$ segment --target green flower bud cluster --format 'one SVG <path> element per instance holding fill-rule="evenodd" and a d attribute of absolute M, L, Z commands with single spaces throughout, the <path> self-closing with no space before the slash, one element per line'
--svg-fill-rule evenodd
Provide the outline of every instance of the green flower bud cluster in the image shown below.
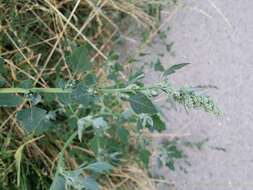
<path fill-rule="evenodd" d="M 201 108 L 205 110 L 206 112 L 210 112 L 219 115 L 221 114 L 221 112 L 214 102 L 209 96 L 197 94 L 195 91 L 188 87 L 183 87 L 179 89 L 177 89 L 167 82 L 161 85 L 162 90 L 171 97 L 172 97 L 173 100 L 179 103 L 184 105 L 186 108 L 190 109 Z"/>
<path fill-rule="evenodd" d="M 195 92 L 189 88 L 185 87 L 178 90 L 179 91 L 174 91 L 172 94 L 173 99 L 177 102 L 182 104 L 187 108 L 191 109 L 200 108 L 204 109 L 206 112 L 210 112 L 215 114 L 220 115 L 221 113 L 219 109 L 214 102 L 209 96 L 201 95 L 199 95 Z"/>

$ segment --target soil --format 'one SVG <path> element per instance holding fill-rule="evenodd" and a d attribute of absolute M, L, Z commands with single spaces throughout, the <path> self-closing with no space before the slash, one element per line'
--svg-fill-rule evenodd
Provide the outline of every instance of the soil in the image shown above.
<path fill-rule="evenodd" d="M 161 61 L 165 67 L 175 64 L 189 62 L 191 65 L 171 76 L 171 81 L 178 85 L 182 85 L 189 84 L 193 86 L 202 85 L 212 85 L 219 89 L 212 88 L 205 91 L 213 97 L 223 112 L 223 117 L 218 117 L 199 111 L 193 111 L 186 113 L 184 109 L 166 112 L 167 123 L 169 132 L 181 135 L 188 134 L 192 135 L 183 138 L 195 142 L 205 139 L 209 139 L 204 144 L 202 150 L 192 149 L 186 150 L 191 166 L 186 165 L 182 162 L 177 163 L 185 166 L 187 173 L 178 169 L 174 172 L 166 170 L 161 171 L 167 179 L 176 184 L 176 187 L 164 187 L 160 189 L 195 190 L 253 190 L 253 184 L 253 91 L 253 14 L 253 0 L 197 0 L 195 1 L 185 0 L 183 6 L 179 7 L 176 13 L 167 25 L 170 27 L 170 31 L 165 30 L 167 34 L 167 38 L 153 45 L 150 49 L 152 53 L 152 60 L 154 60 L 161 51 L 164 51 L 164 44 L 174 43 L 171 52 L 167 52 L 161 57 Z M 152 82 L 157 79 L 156 74 L 150 74 L 147 78 L 147 82 Z"/>

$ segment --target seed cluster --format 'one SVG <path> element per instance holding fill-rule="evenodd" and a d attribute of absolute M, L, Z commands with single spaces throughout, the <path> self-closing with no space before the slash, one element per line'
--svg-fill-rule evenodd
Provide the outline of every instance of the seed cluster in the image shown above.
<path fill-rule="evenodd" d="M 177 89 L 170 84 L 169 83 L 165 83 L 162 88 L 164 92 L 174 99 L 173 100 L 179 103 L 184 105 L 186 108 L 190 109 L 201 108 L 205 110 L 207 112 L 213 113 L 220 116 L 221 112 L 214 102 L 209 96 L 203 95 L 198 94 L 197 92 L 193 90 L 189 87 L 183 87 L 179 89 Z"/>
<path fill-rule="evenodd" d="M 209 96 L 201 95 L 199 95 L 194 91 L 189 88 L 185 87 L 186 88 L 182 88 L 177 91 L 173 93 L 173 99 L 178 102 L 185 105 L 186 107 L 190 109 L 197 108 L 201 108 L 205 110 L 206 112 L 210 112 L 220 115 L 221 113 L 219 109 L 214 102 Z"/>

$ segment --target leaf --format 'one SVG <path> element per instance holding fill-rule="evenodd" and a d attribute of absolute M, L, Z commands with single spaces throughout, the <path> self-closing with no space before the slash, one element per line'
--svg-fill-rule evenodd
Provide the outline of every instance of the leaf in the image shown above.
<path fill-rule="evenodd" d="M 73 104 L 74 101 L 72 97 L 72 94 L 68 94 L 70 93 L 66 94 L 55 94 L 57 98 L 61 103 L 65 105 L 69 105 Z M 61 88 L 65 88 L 66 85 L 67 87 L 68 81 L 66 81 L 60 78 L 57 78 L 55 83 L 56 87 Z M 50 100 L 50 98 L 54 99 L 54 97 L 50 97 L 48 96 L 52 94 L 45 94 L 43 95 L 45 100 L 45 98 L 49 98 Z"/>
<path fill-rule="evenodd" d="M 91 125 L 92 121 L 92 117 L 90 116 L 86 116 L 86 117 L 78 119 L 77 124 L 78 128 L 77 133 L 78 131 L 78 136 L 80 143 L 82 140 L 82 135 L 84 130 L 87 126 Z"/>
<path fill-rule="evenodd" d="M 5 67 L 4 66 L 5 61 L 4 60 L 1 56 L 0 59 L 0 74 L 4 74 L 3 75 L 7 73 L 7 71 Z"/>
<path fill-rule="evenodd" d="M 65 180 L 63 176 L 58 175 L 56 176 L 55 177 L 52 184 L 51 183 L 50 190 L 65 190 Z"/>
<path fill-rule="evenodd" d="M 131 95 L 129 100 L 132 108 L 137 114 L 145 113 L 152 114 L 156 114 L 157 112 L 157 110 L 150 99 L 148 97 L 141 93 L 137 93 L 133 95 Z"/>
<path fill-rule="evenodd" d="M 172 74 L 176 72 L 176 70 L 178 70 L 190 64 L 191 63 L 180 63 L 182 64 L 177 64 L 172 66 L 166 70 L 164 71 L 163 76 L 167 76 Z"/>
<path fill-rule="evenodd" d="M 175 171 L 175 167 L 174 162 L 173 160 L 169 160 L 166 164 L 166 165 L 170 170 Z"/>
<path fill-rule="evenodd" d="M 91 86 L 95 85 L 97 81 L 96 82 L 97 78 L 96 80 L 96 75 L 91 73 L 87 75 L 84 80 L 85 85 L 90 86 Z"/>
<path fill-rule="evenodd" d="M 171 158 L 180 159 L 184 157 L 183 151 L 178 149 L 176 145 L 170 145 L 167 150 L 168 152 L 168 156 Z"/>
<path fill-rule="evenodd" d="M 156 114 L 157 115 L 152 115 L 152 117 L 151 117 L 153 121 L 153 126 L 149 125 L 146 126 L 152 131 L 155 130 L 159 132 L 161 132 L 166 129 L 166 123 L 165 125 L 164 121 L 161 120 L 160 116 Z"/>
<path fill-rule="evenodd" d="M 3 87 L 5 85 L 6 81 L 2 75 L 0 73 L 0 87 Z"/>
<path fill-rule="evenodd" d="M 23 98 L 19 96 L 11 94 L 0 94 L 0 107 L 15 107 L 21 104 L 22 104 L 23 100 Z M 0 90 L 1 92 L 1 88 Z"/>
<path fill-rule="evenodd" d="M 97 118 L 96 118 L 92 120 L 92 124 L 94 128 L 98 129 L 102 128 L 100 129 L 104 129 L 108 127 L 108 123 L 105 121 L 103 117 L 99 117 Z"/>
<path fill-rule="evenodd" d="M 149 164 L 149 160 L 151 155 L 150 151 L 146 149 L 141 149 L 140 154 L 139 152 L 139 157 L 140 159 L 143 163 L 146 168 L 148 168 Z"/>
<path fill-rule="evenodd" d="M 133 84 L 138 82 L 142 79 L 143 79 L 145 75 L 143 71 L 143 67 L 142 67 L 140 68 L 139 68 L 135 71 L 129 75 L 128 80 L 128 84 Z"/>
<path fill-rule="evenodd" d="M 85 177 L 83 181 L 83 185 L 85 188 L 85 190 L 100 190 L 99 185 L 96 181 L 96 180 L 90 177 Z"/>
<path fill-rule="evenodd" d="M 160 60 L 161 59 L 157 59 L 157 60 L 154 66 L 155 71 L 161 71 L 161 72 L 165 70 Z"/>
<path fill-rule="evenodd" d="M 88 57 L 88 52 L 86 48 L 84 47 L 79 47 L 75 48 L 71 55 L 66 58 L 67 63 L 68 63 L 73 71 L 77 73 L 82 73 L 87 71 L 91 69 L 92 65 Z"/>
<path fill-rule="evenodd" d="M 105 139 L 100 137 L 101 136 L 96 135 L 90 140 L 89 144 L 91 148 L 92 151 L 96 154 L 98 154 L 101 148 L 101 141 L 102 141 Z"/>
<path fill-rule="evenodd" d="M 175 165 L 173 160 L 171 160 L 167 162 L 166 165 L 170 170 L 175 171 Z"/>
<path fill-rule="evenodd" d="M 122 143 L 126 144 L 127 142 L 128 144 L 129 134 L 128 130 L 123 127 L 118 127 L 117 130 L 118 135 L 120 139 L 122 142 Z"/>
<path fill-rule="evenodd" d="M 113 166 L 108 163 L 101 161 L 102 162 L 97 162 L 89 165 L 85 167 L 86 170 L 90 170 L 96 173 L 105 173 L 111 171 L 113 168 Z"/>
<path fill-rule="evenodd" d="M 77 129 L 78 127 L 78 119 L 74 117 L 70 117 L 72 118 L 68 118 L 67 123 L 68 123 L 68 127 L 71 129 Z"/>
<path fill-rule="evenodd" d="M 23 88 L 28 89 L 33 87 L 33 81 L 31 80 L 23 80 L 23 82 L 22 80 L 18 86 L 19 88 Z"/>
<path fill-rule="evenodd" d="M 37 135 L 41 134 L 47 131 L 52 125 L 50 119 L 47 114 L 47 111 L 43 109 L 37 107 L 33 107 L 33 108 L 24 109 L 20 111 L 17 113 L 17 117 L 18 121 L 22 124 L 22 126 L 26 131 L 26 132 L 30 133 L 34 132 Z"/>
<path fill-rule="evenodd" d="M 89 88 L 86 86 L 82 84 L 78 84 L 76 88 L 73 90 L 72 95 L 73 99 L 78 103 L 83 105 L 84 107 L 91 106 L 94 102 L 94 98 L 91 94 L 91 93 L 88 92 Z"/>

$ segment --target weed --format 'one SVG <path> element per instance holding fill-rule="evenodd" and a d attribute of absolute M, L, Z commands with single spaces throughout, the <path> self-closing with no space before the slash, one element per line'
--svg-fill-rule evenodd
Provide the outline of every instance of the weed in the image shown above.
<path fill-rule="evenodd" d="M 144 135 L 144 131 L 155 132 L 162 132 L 166 127 L 161 111 L 152 101 L 153 97 L 163 93 L 173 100 L 189 109 L 194 108 L 201 108 L 219 115 L 219 110 L 209 97 L 198 94 L 190 88 L 176 88 L 169 82 L 168 75 L 172 74 L 187 64 L 175 65 L 165 70 L 159 61 L 155 64 L 156 70 L 163 72 L 161 82 L 146 86 L 142 81 L 144 74 L 142 70 L 134 71 L 127 74 L 125 65 L 118 63 L 118 55 L 110 51 L 114 41 L 121 38 L 121 24 L 124 19 L 133 20 L 144 28 L 143 37 L 146 41 L 151 37 L 147 35 L 152 30 L 152 36 L 158 24 L 162 1 L 118 1 L 114 0 L 106 1 L 81 0 L 73 1 L 28 1 L 24 0 L 10 1 L 2 0 L 0 5 L 1 17 L 0 38 L 1 42 L 0 53 L 0 133 L 1 150 L 0 155 L 0 189 L 13 189 L 29 190 L 34 189 L 42 190 L 83 189 L 91 190 L 104 189 L 153 189 L 153 183 L 148 180 L 147 174 L 139 168 L 148 167 L 151 154 L 149 147 L 150 140 Z M 175 155 L 179 158 L 179 151 L 174 148 Z M 170 169 L 173 164 L 167 164 Z"/>

